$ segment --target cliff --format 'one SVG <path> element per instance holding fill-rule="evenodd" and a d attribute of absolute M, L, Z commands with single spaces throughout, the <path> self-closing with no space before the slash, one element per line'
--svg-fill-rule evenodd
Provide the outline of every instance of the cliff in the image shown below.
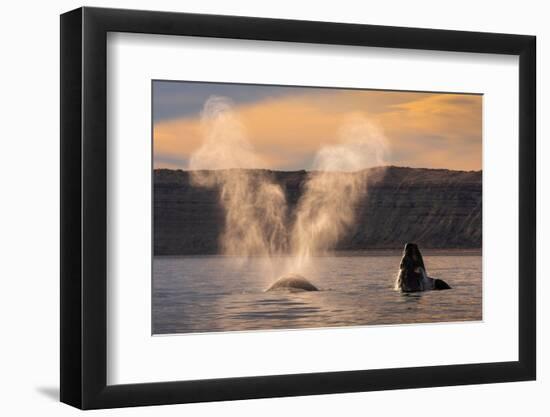
<path fill-rule="evenodd" d="M 357 224 L 345 239 L 338 244 L 337 249 L 346 250 L 401 248 L 406 241 L 415 241 L 422 248 L 480 248 L 482 243 L 482 171 L 474 172 L 393 167 L 371 169 L 369 173 L 368 192 L 357 208 Z M 224 212 L 218 201 L 218 190 L 191 186 L 188 171 L 160 169 L 154 171 L 154 255 L 218 254 L 218 239 L 224 226 Z M 274 171 L 269 173 L 282 187 L 285 192 L 291 213 L 300 197 L 307 173 L 303 171 L 290 172 Z"/>

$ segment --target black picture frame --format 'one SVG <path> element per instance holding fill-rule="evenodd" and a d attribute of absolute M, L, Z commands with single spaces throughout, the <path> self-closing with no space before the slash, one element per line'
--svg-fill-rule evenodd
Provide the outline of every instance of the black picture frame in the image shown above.
<path fill-rule="evenodd" d="M 163 12 L 95 8 L 83 7 L 61 15 L 61 310 L 61 370 L 60 375 L 61 401 L 79 408 L 88 409 L 319 394 L 534 380 L 536 376 L 536 41 L 534 36 L 304 21 Z M 266 376 L 119 385 L 107 385 L 107 284 L 107 180 L 106 41 L 108 32 L 121 32 L 293 42 L 516 55 L 519 59 L 519 327 L 519 361 L 506 362 Z"/>

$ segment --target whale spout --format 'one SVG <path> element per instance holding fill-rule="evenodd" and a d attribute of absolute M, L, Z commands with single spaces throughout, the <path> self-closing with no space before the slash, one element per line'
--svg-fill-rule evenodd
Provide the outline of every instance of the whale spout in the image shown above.
<path fill-rule="evenodd" d="M 269 287 L 266 291 L 282 290 L 297 291 L 318 291 L 318 288 L 301 275 L 295 274 L 289 274 L 281 277 Z"/>

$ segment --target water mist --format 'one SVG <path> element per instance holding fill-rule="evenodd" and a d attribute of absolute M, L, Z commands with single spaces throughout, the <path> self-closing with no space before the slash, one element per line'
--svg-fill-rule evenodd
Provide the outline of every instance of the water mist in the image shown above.
<path fill-rule="evenodd" d="M 203 143 L 199 149 L 192 154 L 189 165 L 192 183 L 201 186 L 219 189 L 221 203 L 225 212 L 225 227 L 219 243 L 224 254 L 246 257 L 251 256 L 270 256 L 288 251 L 285 222 L 287 207 L 285 196 L 281 187 L 272 180 L 266 171 L 257 169 L 265 166 L 247 139 L 245 130 L 234 112 L 232 102 L 224 97 L 212 96 L 206 101 L 202 114 Z"/>
<path fill-rule="evenodd" d="M 386 150 L 386 141 L 381 131 L 362 116 L 351 116 L 340 130 L 338 144 L 323 147 L 318 151 L 313 164 L 313 169 L 308 174 L 303 194 L 298 204 L 295 222 L 292 231 L 292 248 L 296 258 L 293 268 L 299 272 L 308 266 L 313 256 L 322 254 L 332 250 L 345 233 L 349 232 L 355 221 L 357 205 L 367 191 L 367 168 L 384 165 Z"/>
<path fill-rule="evenodd" d="M 219 189 L 221 203 L 225 212 L 225 224 L 220 243 L 223 253 L 242 260 L 252 256 L 260 256 L 265 259 L 269 268 L 265 273 L 274 274 L 273 258 L 279 255 L 292 254 L 292 260 L 281 266 L 281 262 L 277 262 L 278 269 L 283 268 L 283 276 L 270 288 L 287 288 L 311 290 L 317 289 L 300 275 L 310 270 L 313 257 L 331 251 L 342 237 L 350 231 L 356 219 L 357 204 L 367 191 L 367 168 L 384 164 L 386 142 L 380 130 L 362 116 L 351 116 L 340 130 L 338 144 L 321 147 L 315 157 L 312 171 L 308 173 L 302 194 L 293 217 L 289 216 L 285 194 L 280 185 L 275 182 L 268 171 L 261 170 L 265 165 L 252 146 L 230 100 L 224 97 L 212 96 L 206 101 L 202 114 L 203 143 L 197 151 L 192 154 L 189 165 L 193 185 Z"/>

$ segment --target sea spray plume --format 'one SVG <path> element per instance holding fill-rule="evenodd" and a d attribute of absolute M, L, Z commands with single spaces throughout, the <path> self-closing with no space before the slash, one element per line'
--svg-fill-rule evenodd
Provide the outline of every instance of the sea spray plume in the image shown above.
<path fill-rule="evenodd" d="M 306 268 L 312 256 L 324 253 L 332 249 L 355 222 L 357 204 L 367 190 L 367 173 L 366 168 L 383 165 L 386 152 L 386 141 L 379 128 L 361 116 L 351 116 L 349 121 L 340 130 L 340 143 L 336 145 L 326 146 L 319 150 L 314 160 L 313 169 L 308 175 L 302 196 L 298 204 L 295 222 L 292 232 L 292 247 L 296 257 L 295 271 L 299 272 Z"/>
<path fill-rule="evenodd" d="M 220 239 L 220 244 L 224 254 L 244 256 L 262 255 L 266 256 L 284 252 L 288 246 L 285 223 L 287 207 L 285 195 L 280 186 L 274 183 L 266 171 L 257 170 L 265 166 L 254 151 L 253 147 L 247 139 L 245 130 L 233 108 L 233 104 L 227 97 L 211 96 L 205 103 L 202 114 L 203 143 L 199 149 L 191 155 L 189 166 L 192 183 L 199 186 L 219 189 L 221 203 L 225 212 L 225 224 L 223 233 Z"/>
<path fill-rule="evenodd" d="M 366 168 L 383 164 L 385 149 L 385 139 L 378 129 L 363 118 L 355 117 L 343 127 L 340 133 L 340 144 L 322 148 L 317 154 L 313 166 L 314 170 L 308 174 L 303 194 L 298 203 L 294 224 L 291 229 L 290 249 L 287 235 L 287 205 L 284 192 L 272 179 L 268 172 L 260 170 L 264 165 L 252 147 L 229 99 L 213 96 L 206 101 L 202 114 L 203 144 L 190 158 L 191 181 L 195 185 L 219 189 L 220 200 L 225 212 L 225 225 L 220 241 L 223 253 L 230 255 L 248 256 L 261 255 L 266 258 L 272 272 L 278 269 L 285 273 L 281 279 L 288 281 L 290 271 L 295 274 L 303 270 L 312 256 L 331 250 L 354 223 L 357 203 L 366 190 Z M 287 253 L 291 249 L 297 260 L 287 265 L 275 265 L 270 262 L 273 255 Z"/>

